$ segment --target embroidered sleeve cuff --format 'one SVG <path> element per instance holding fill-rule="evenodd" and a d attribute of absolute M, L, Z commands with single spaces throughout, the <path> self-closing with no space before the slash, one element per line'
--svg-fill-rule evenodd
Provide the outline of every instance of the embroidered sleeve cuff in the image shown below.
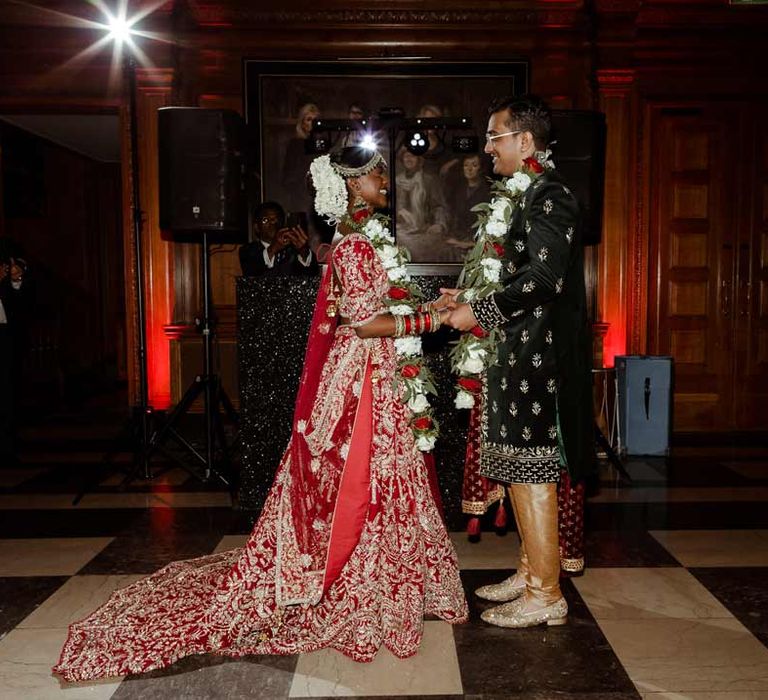
<path fill-rule="evenodd" d="M 481 299 L 470 302 L 470 306 L 476 319 L 483 330 L 488 331 L 505 324 L 508 320 L 501 312 L 496 303 L 494 295 Z"/>

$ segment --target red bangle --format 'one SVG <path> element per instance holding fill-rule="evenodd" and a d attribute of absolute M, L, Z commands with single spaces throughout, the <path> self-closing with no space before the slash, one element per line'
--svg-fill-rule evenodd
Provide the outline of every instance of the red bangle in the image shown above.
<path fill-rule="evenodd" d="M 423 313 L 422 316 L 423 321 L 424 325 L 424 332 L 431 332 L 431 318 L 429 314 L 427 313 Z"/>
<path fill-rule="evenodd" d="M 411 335 L 411 317 L 409 316 L 404 316 L 405 331 L 405 335 Z"/>

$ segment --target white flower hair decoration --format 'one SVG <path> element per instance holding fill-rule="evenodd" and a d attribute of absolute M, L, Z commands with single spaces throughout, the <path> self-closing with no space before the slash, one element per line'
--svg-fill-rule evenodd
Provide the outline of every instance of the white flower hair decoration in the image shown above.
<path fill-rule="evenodd" d="M 347 212 L 348 202 L 347 188 L 344 179 L 333 166 L 328 155 L 323 155 L 311 161 L 310 172 L 315 193 L 314 207 L 317 213 L 325 218 L 332 225 L 336 224 Z"/>

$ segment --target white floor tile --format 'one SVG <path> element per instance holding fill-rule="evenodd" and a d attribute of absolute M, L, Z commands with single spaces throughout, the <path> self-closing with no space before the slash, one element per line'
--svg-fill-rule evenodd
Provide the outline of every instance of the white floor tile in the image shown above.
<path fill-rule="evenodd" d="M 91 538 L 48 538 L 26 539 L 8 539 L 0 540 L 0 576 L 43 576 L 74 575 L 86 564 L 108 545 L 115 538 L 109 537 L 95 537 Z"/>
<path fill-rule="evenodd" d="M 58 659 L 66 637 L 66 629 L 49 630 L 15 629 L 0 641 L 0 696 L 5 700 L 106 700 L 112 696 L 121 682 L 119 679 L 91 682 L 84 684 L 64 684 L 50 671 Z"/>
<path fill-rule="evenodd" d="M 404 660 L 398 659 L 383 647 L 372 662 L 367 664 L 356 663 L 334 650 L 324 650 L 300 656 L 294 676 L 289 697 L 350 697 L 412 695 L 459 694 L 463 692 L 452 627 L 445 622 L 425 622 L 424 634 L 420 650 L 415 656 Z"/>
<path fill-rule="evenodd" d="M 661 619 L 667 618 L 688 619 L 721 618 L 733 618 L 732 614 L 688 571 L 682 568 L 588 568 L 582 577 L 572 579 L 574 584 L 595 618 L 599 621 L 606 620 Z"/>
<path fill-rule="evenodd" d="M 712 618 L 703 620 L 677 619 L 600 620 L 599 625 L 631 679 L 641 693 L 655 692 L 682 693 L 725 691 L 734 692 L 768 691 L 768 650 L 736 619 Z"/>
<path fill-rule="evenodd" d="M 144 577 L 140 575 L 87 575 L 83 576 L 73 576 L 18 625 L 17 629 L 66 629 L 68 625 L 87 616 L 107 601 L 113 591 L 127 586 Z"/>

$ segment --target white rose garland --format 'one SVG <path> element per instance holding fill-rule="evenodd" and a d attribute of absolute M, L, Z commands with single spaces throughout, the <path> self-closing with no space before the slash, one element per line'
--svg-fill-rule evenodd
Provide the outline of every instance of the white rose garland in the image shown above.
<path fill-rule="evenodd" d="M 466 302 L 484 298 L 502 289 L 501 277 L 504 253 L 502 242 L 506 236 L 512 216 L 529 187 L 546 171 L 554 168 L 550 150 L 545 150 L 524 161 L 522 168 L 510 176 L 492 184 L 492 196 L 490 201 L 476 206 L 472 210 L 479 212 L 476 224 L 476 243 L 467 256 L 457 285 L 464 290 L 459 301 Z M 487 333 L 477 325 L 472 331 L 463 334 L 451 352 L 452 370 L 458 375 L 455 402 L 456 408 L 472 408 L 481 385 L 481 376 L 497 357 L 498 330 L 494 329 Z"/>
<path fill-rule="evenodd" d="M 394 388 L 413 415 L 411 423 L 417 449 L 430 452 L 434 447 L 440 429 L 434 417 L 427 395 L 437 393 L 431 373 L 424 363 L 421 338 L 417 334 L 394 339 L 394 345 L 398 358 L 398 373 L 395 378 Z M 381 215 L 368 216 L 366 210 L 360 210 L 354 215 L 345 214 L 343 221 L 348 227 L 365 235 L 369 240 L 386 271 L 391 284 L 385 303 L 392 315 L 406 316 L 417 311 L 422 297 L 421 291 L 412 281 L 407 268 L 410 258 L 408 251 L 396 245 L 388 226 L 390 219 Z"/>

